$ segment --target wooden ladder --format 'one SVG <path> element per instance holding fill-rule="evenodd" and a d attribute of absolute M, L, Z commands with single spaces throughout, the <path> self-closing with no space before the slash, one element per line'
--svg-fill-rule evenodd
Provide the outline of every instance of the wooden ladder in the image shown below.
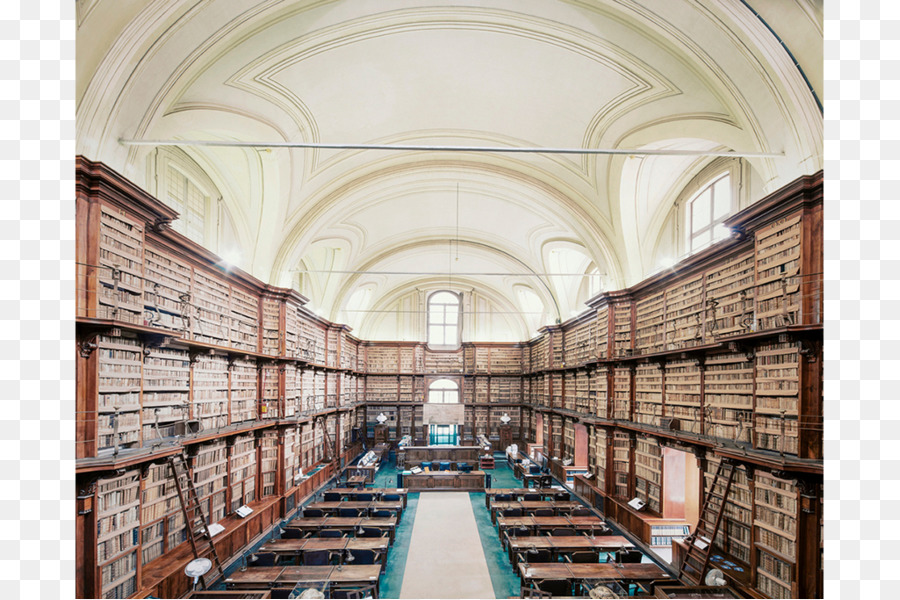
<path fill-rule="evenodd" d="M 213 564 L 212 570 L 200 579 L 204 589 L 208 588 L 207 582 L 211 583 L 224 575 L 221 563 L 209 532 L 207 520 L 201 508 L 195 487 L 183 454 L 177 454 L 169 457 L 168 462 L 174 478 L 175 486 L 181 505 L 187 532 L 193 551 L 194 556 L 198 558 L 206 556 L 212 560 Z"/>
<path fill-rule="evenodd" d="M 325 447 L 324 458 L 329 461 L 333 459 L 334 452 L 331 438 L 327 428 L 326 421 L 325 417 L 320 417 L 317 419 L 323 431 L 323 438 L 325 441 Z"/>
<path fill-rule="evenodd" d="M 734 465 L 729 461 L 722 459 L 707 493 L 696 529 L 693 534 L 687 537 L 685 541 L 688 545 L 688 549 L 681 566 L 679 576 L 695 585 L 703 585 L 703 579 L 708 565 L 713 543 L 719 531 L 727 500 L 734 475 Z"/>

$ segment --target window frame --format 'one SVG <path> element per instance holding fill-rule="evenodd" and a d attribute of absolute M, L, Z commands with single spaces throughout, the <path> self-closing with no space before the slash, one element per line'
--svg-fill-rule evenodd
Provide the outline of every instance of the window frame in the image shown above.
<path fill-rule="evenodd" d="M 434 379 L 428 386 L 427 391 L 427 403 L 440 404 L 459 404 L 461 400 L 461 393 L 460 384 L 455 380 L 447 378 Z M 433 389 L 439 382 L 448 382 L 454 385 L 452 389 L 448 387 L 444 388 L 444 387 Z M 442 400 L 440 401 L 432 402 L 431 397 L 432 392 L 436 393 L 440 393 Z M 448 402 L 444 400 L 449 392 L 450 393 L 454 394 L 456 399 L 452 402 Z"/>
<path fill-rule="evenodd" d="M 726 239 L 727 235 L 717 239 L 713 239 L 713 230 L 734 214 L 735 204 L 735 196 L 733 186 L 732 173 L 730 169 L 726 169 L 707 179 L 703 185 L 694 193 L 690 196 L 685 206 L 685 221 L 686 238 L 688 255 L 692 255 L 708 248 L 717 242 Z M 708 191 L 709 193 L 709 221 L 697 230 L 694 230 L 694 211 L 695 203 Z M 715 215 L 715 207 L 716 201 L 715 188 L 724 179 L 728 180 L 727 185 L 729 192 L 728 209 L 725 214 L 717 219 Z M 695 239 L 704 234 L 708 234 L 709 241 L 695 248 Z"/>
<path fill-rule="evenodd" d="M 462 325 L 462 311 L 463 301 L 462 294 L 444 289 L 433 291 L 428 296 L 426 302 L 425 329 L 426 329 L 426 344 L 429 349 L 440 351 L 456 351 L 461 347 Z M 434 302 L 434 297 L 444 293 L 454 296 L 457 300 L 457 315 L 456 324 L 448 324 L 445 317 L 442 322 L 436 323 L 432 323 L 433 309 L 433 305 L 445 306 L 452 306 L 443 302 L 439 304 Z M 433 327 L 441 327 L 444 332 L 443 338 L 447 339 L 446 330 L 451 327 L 455 327 L 455 342 L 452 344 L 441 344 L 433 342 L 431 333 Z M 442 316 L 446 317 L 448 311 L 444 308 Z"/>

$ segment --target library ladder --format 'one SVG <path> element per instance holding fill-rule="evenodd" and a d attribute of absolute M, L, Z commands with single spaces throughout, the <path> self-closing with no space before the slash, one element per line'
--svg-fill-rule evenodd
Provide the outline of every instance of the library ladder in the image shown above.
<path fill-rule="evenodd" d="M 719 531 L 721 523 L 734 475 L 734 465 L 729 461 L 722 459 L 719 464 L 715 475 L 707 493 L 697 526 L 693 534 L 684 540 L 689 545 L 679 572 L 680 578 L 686 579 L 695 585 L 702 585 L 704 575 L 708 565 L 713 543 Z"/>
<path fill-rule="evenodd" d="M 334 453 L 333 451 L 333 447 L 331 438 L 327 428 L 325 417 L 318 417 L 317 421 L 321 427 L 323 432 L 323 438 L 325 442 L 324 454 L 324 458 L 330 460 Z"/>
<path fill-rule="evenodd" d="M 224 577 L 224 573 L 210 533 L 206 517 L 203 513 L 192 478 L 188 470 L 183 453 L 170 456 L 168 462 L 174 478 L 176 490 L 180 501 L 188 535 L 195 558 L 207 557 L 212 560 L 213 566 L 212 572 L 214 576 L 207 581 L 208 574 L 200 579 L 205 590 L 213 580 Z"/>

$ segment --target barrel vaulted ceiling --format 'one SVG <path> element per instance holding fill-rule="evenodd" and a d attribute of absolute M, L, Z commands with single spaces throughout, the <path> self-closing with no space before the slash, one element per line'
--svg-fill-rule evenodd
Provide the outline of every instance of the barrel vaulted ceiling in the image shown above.
<path fill-rule="evenodd" d="M 655 270 L 664 254 L 677 252 L 675 203 L 692 182 L 720 159 L 707 155 L 670 156 L 298 148 L 185 145 L 164 148 L 126 144 L 122 140 L 198 140 L 222 142 L 297 142 L 325 144 L 651 149 L 775 154 L 741 159 L 741 193 L 752 201 L 822 167 L 822 4 L 814 0 L 377 0 L 267 0 L 79 0 L 77 19 L 77 151 L 90 159 L 104 162 L 152 193 L 158 188 L 158 153 L 165 151 L 191 162 L 215 188 L 230 227 L 210 246 L 262 280 L 281 286 L 299 286 L 317 312 L 334 321 L 350 323 L 362 338 L 404 337 L 401 315 L 421 310 L 421 291 L 450 287 L 471 292 L 472 310 L 493 314 L 491 326 L 477 334 L 495 339 L 528 339 L 538 326 L 581 313 L 591 288 L 583 278 L 550 274 L 596 272 L 601 289 L 617 289 L 637 282 Z"/>

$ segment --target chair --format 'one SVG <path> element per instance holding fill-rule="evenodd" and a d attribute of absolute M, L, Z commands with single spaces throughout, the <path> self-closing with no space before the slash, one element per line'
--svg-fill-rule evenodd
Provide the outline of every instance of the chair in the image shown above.
<path fill-rule="evenodd" d="M 540 466 L 538 465 L 530 465 L 529 468 L 529 474 L 536 475 L 540 473 Z"/>
<path fill-rule="evenodd" d="M 512 501 L 512 495 L 510 494 L 496 494 L 493 498 L 494 503 L 495 502 L 508 502 Z"/>
<path fill-rule="evenodd" d="M 523 508 L 509 508 L 502 511 L 502 517 L 523 517 Z"/>
<path fill-rule="evenodd" d="M 320 509 L 303 509 L 303 517 L 324 517 L 324 512 Z"/>
<path fill-rule="evenodd" d="M 381 564 L 381 553 L 373 550 L 365 549 L 350 549 L 347 554 L 353 557 L 352 564 L 367 565 Z"/>
<path fill-rule="evenodd" d="M 435 460 L 430 463 L 430 470 L 436 472 L 440 470 L 440 461 Z"/>
<path fill-rule="evenodd" d="M 439 464 L 439 470 L 442 471 L 450 471 L 450 462 L 442 461 Z"/>
<path fill-rule="evenodd" d="M 471 473 L 473 469 L 473 466 L 468 464 L 467 462 L 461 462 L 457 464 L 457 469 L 459 472 L 466 473 Z"/>
<path fill-rule="evenodd" d="M 620 550 L 615 552 L 614 562 L 622 564 L 627 563 L 638 563 L 642 562 L 643 554 L 638 550 Z"/>
<path fill-rule="evenodd" d="M 356 497 L 356 501 L 361 502 L 372 502 L 374 497 L 373 494 L 364 493 L 362 494 L 357 494 Z"/>
<path fill-rule="evenodd" d="M 553 530 L 547 535 L 554 536 L 574 536 L 578 535 L 574 529 L 566 528 L 558 528 Z"/>
<path fill-rule="evenodd" d="M 282 539 L 300 539 L 304 538 L 303 533 L 300 529 L 291 528 L 287 528 L 283 530 Z"/>
<path fill-rule="evenodd" d="M 255 555 L 257 560 L 251 562 L 251 566 L 257 566 L 262 567 L 271 566 L 275 566 L 276 560 L 276 553 L 260 553 Z"/>
<path fill-rule="evenodd" d="M 332 553 L 327 550 L 312 550 L 303 552 L 302 559 L 302 564 L 305 566 L 325 566 L 330 564 L 331 562 Z"/>
<path fill-rule="evenodd" d="M 550 508 L 541 508 L 539 509 L 534 509 L 532 512 L 532 516 L 545 517 L 550 516 L 554 516 L 554 509 Z"/>
<path fill-rule="evenodd" d="M 394 515 L 390 510 L 376 510 L 372 512 L 372 518 L 388 518 Z"/>
<path fill-rule="evenodd" d="M 549 488 L 553 485 L 553 481 L 552 476 L 548 475 L 543 475 L 539 480 L 539 486 L 542 488 Z"/>
<path fill-rule="evenodd" d="M 591 516 L 592 512 L 588 508 L 584 507 L 576 507 L 570 512 L 570 516 L 576 517 L 583 516 Z"/>
<path fill-rule="evenodd" d="M 536 551 L 517 552 L 517 558 L 519 563 L 543 563 L 554 562 L 552 552 L 550 549 L 536 549 Z"/>
<path fill-rule="evenodd" d="M 549 592 L 544 592 L 538 589 L 532 588 L 527 587 L 523 585 L 520 591 L 520 598 L 551 598 L 553 595 Z"/>
<path fill-rule="evenodd" d="M 323 501 L 328 502 L 339 502 L 342 500 L 342 496 L 340 493 L 330 492 L 326 492 L 323 497 Z"/>
<path fill-rule="evenodd" d="M 572 563 L 599 563 L 599 557 L 598 553 L 590 551 L 577 551 L 579 552 L 574 552 L 564 555 L 565 562 Z"/>
<path fill-rule="evenodd" d="M 370 597 L 375 597 L 376 584 L 372 584 L 362 587 L 332 587 L 330 591 L 330 597 L 334 599 L 354 599 L 358 600 Z"/>
<path fill-rule="evenodd" d="M 357 537 L 364 538 L 375 538 L 388 537 L 388 531 L 377 528 L 368 528 L 362 527 L 362 534 L 357 534 Z"/>
<path fill-rule="evenodd" d="M 401 496 L 398 494 L 384 494 L 382 497 L 382 501 L 389 502 L 396 502 L 401 500 Z"/>
<path fill-rule="evenodd" d="M 431 468 L 431 462 L 422 461 L 421 463 L 420 461 L 420 467 L 424 470 L 430 470 Z"/>
<path fill-rule="evenodd" d="M 326 529 L 318 531 L 318 537 L 323 538 L 338 538 L 345 537 L 345 534 L 339 530 L 335 530 Z"/>
<path fill-rule="evenodd" d="M 541 494 L 526 493 L 523 497 L 524 502 L 525 501 L 539 501 L 543 498 Z"/>
<path fill-rule="evenodd" d="M 559 501 L 566 501 L 570 500 L 570 497 L 568 492 L 558 492 L 554 494 L 554 500 Z"/>
<path fill-rule="evenodd" d="M 525 528 L 511 528 L 506 530 L 504 539 L 502 537 L 502 544 L 504 548 L 509 546 L 509 539 L 513 538 L 522 537 L 526 537 L 530 535 L 529 529 Z"/>
<path fill-rule="evenodd" d="M 549 592 L 551 597 L 567 597 L 572 595 L 572 586 L 570 581 L 565 579 L 559 580 L 544 580 L 535 584 L 536 588 L 543 592 Z"/>
<path fill-rule="evenodd" d="M 360 510 L 355 508 L 338 508 L 338 516 L 341 517 L 352 518 L 360 516 Z"/>

